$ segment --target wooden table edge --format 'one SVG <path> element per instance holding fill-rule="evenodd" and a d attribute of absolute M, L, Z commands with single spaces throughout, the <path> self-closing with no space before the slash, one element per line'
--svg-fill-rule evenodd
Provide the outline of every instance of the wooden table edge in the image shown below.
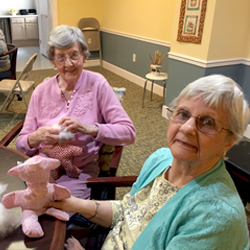
<path fill-rule="evenodd" d="M 49 250 L 62 250 L 64 249 L 64 245 L 66 233 L 66 222 L 65 222 L 58 219 L 55 222 L 55 228 L 53 236 Z M 0 148 L 6 149 L 11 151 L 21 156 L 26 159 L 29 159 L 30 157 L 14 149 L 0 145 Z"/>

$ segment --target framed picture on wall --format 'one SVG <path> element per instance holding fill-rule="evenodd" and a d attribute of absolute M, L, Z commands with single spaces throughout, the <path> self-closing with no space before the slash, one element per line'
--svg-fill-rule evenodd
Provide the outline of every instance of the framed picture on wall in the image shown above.
<path fill-rule="evenodd" d="M 196 29 L 198 20 L 198 16 L 187 15 L 185 21 L 184 28 L 184 32 L 183 30 L 184 35 L 195 35 L 196 33 Z"/>
<path fill-rule="evenodd" d="M 200 0 L 188 0 L 187 6 L 187 10 L 199 10 L 200 6 Z"/>
<path fill-rule="evenodd" d="M 200 43 L 201 43 L 203 30 L 205 15 L 206 10 L 207 0 L 182 0 L 181 5 L 180 11 L 179 26 L 178 30 L 177 41 L 183 42 Z"/>

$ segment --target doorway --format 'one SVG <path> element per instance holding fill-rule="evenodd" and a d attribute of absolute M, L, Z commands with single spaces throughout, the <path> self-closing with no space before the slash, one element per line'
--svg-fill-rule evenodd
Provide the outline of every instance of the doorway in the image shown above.
<path fill-rule="evenodd" d="M 57 0 L 37 0 L 38 17 L 39 31 L 39 41 L 40 53 L 45 56 L 46 56 L 47 41 L 50 32 L 53 28 L 54 27 L 58 25 L 57 14 Z"/>

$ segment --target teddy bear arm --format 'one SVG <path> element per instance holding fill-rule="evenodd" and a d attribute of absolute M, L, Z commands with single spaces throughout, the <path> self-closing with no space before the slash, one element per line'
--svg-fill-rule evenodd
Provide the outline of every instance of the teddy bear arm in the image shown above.
<path fill-rule="evenodd" d="M 81 170 L 79 168 L 72 164 L 73 163 L 69 160 L 64 159 L 64 161 L 62 161 L 62 165 L 63 165 L 66 172 L 68 176 L 74 178 L 78 178 L 81 173 Z"/>
<path fill-rule="evenodd" d="M 62 200 L 70 197 L 71 195 L 70 191 L 66 188 L 58 185 L 56 184 L 52 184 L 54 185 L 54 189 L 53 198 L 55 200 Z"/>
<path fill-rule="evenodd" d="M 75 158 L 75 156 L 80 156 L 83 152 L 82 148 L 78 147 L 76 147 L 73 152 L 72 154 Z"/>
<path fill-rule="evenodd" d="M 51 208 L 47 209 L 45 213 L 58 219 L 64 221 L 68 221 L 69 219 L 69 214 L 64 211 L 54 208 Z"/>
<path fill-rule="evenodd" d="M 19 207 L 21 202 L 20 201 L 21 195 L 22 195 L 20 191 L 15 191 L 4 195 L 2 199 L 2 203 L 5 207 L 5 208 L 9 209 L 15 207 Z"/>
<path fill-rule="evenodd" d="M 22 215 L 22 230 L 25 235 L 31 238 L 43 237 L 44 233 L 40 224 L 38 220 L 38 216 L 36 212 L 32 210 L 23 210 Z"/>

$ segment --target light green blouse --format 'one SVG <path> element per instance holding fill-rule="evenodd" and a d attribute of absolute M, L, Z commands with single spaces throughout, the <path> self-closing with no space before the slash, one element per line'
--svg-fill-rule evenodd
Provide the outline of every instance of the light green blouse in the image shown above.
<path fill-rule="evenodd" d="M 101 250 L 120 249 L 130 249 L 135 241 L 153 217 L 158 211 L 179 189 L 178 187 L 172 184 L 164 178 L 166 170 L 161 174 L 153 181 L 148 185 L 142 189 L 132 197 L 129 193 L 125 195 L 122 201 L 110 201 L 112 207 L 113 215 L 112 224 L 111 228 L 114 228 L 110 232 Z"/>

